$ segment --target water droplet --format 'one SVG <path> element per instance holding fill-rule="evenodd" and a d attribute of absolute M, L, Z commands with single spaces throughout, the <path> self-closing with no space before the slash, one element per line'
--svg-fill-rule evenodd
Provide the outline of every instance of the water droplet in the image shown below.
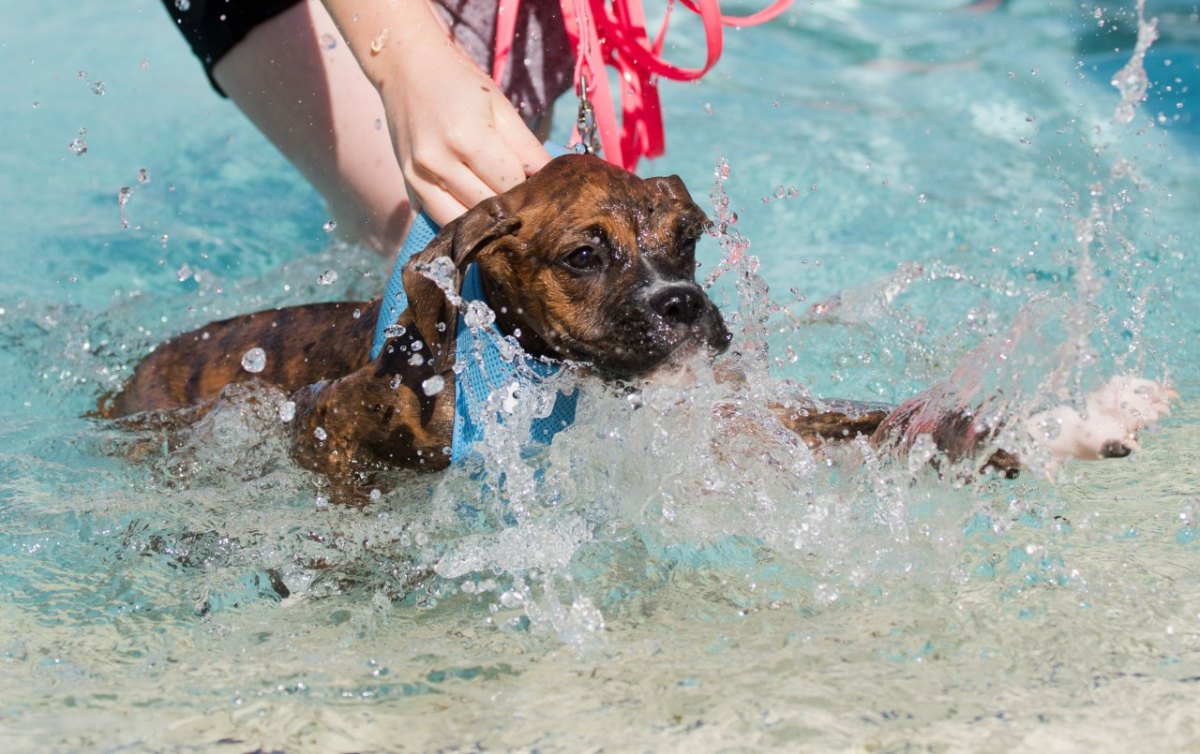
<path fill-rule="evenodd" d="M 150 179 L 148 171 L 146 168 L 139 168 L 137 175 L 137 180 L 139 184 L 144 185 L 149 183 Z"/>
<path fill-rule="evenodd" d="M 329 220 L 323 225 L 323 229 L 325 233 L 330 233 L 337 228 L 337 223 L 333 220 Z"/>
<path fill-rule="evenodd" d="M 118 201 L 121 223 L 123 228 L 129 228 L 128 220 L 126 215 L 125 208 L 131 197 L 132 189 L 126 186 L 119 189 L 118 196 Z"/>
<path fill-rule="evenodd" d="M 88 144 L 82 139 L 74 137 L 68 145 L 68 150 L 77 156 L 81 156 L 88 151 Z"/>
<path fill-rule="evenodd" d="M 291 421 L 295 418 L 296 404 L 292 401 L 286 401 L 279 406 L 279 414 L 281 421 L 286 423 Z"/>
<path fill-rule="evenodd" d="M 337 46 L 337 41 L 330 33 L 325 33 L 320 36 L 320 43 L 323 49 L 328 50 L 334 50 Z"/>
<path fill-rule="evenodd" d="M 400 375 L 393 375 L 390 381 L 390 385 L 391 389 L 395 390 L 399 388 L 402 384 L 402 379 Z"/>
<path fill-rule="evenodd" d="M 103 96 L 106 92 L 105 84 L 101 81 L 94 81 L 91 86 L 91 91 L 98 96 Z"/>
<path fill-rule="evenodd" d="M 384 27 L 372 40 L 370 44 L 370 51 L 374 54 L 379 54 L 383 49 L 390 31 L 390 27 Z"/>
<path fill-rule="evenodd" d="M 463 315 L 464 323 L 473 330 L 490 325 L 495 321 L 495 314 L 484 302 L 478 301 L 469 301 Z"/>
<path fill-rule="evenodd" d="M 261 372 L 265 369 L 267 359 L 265 351 L 260 347 L 254 347 L 245 352 L 242 357 L 241 362 L 242 367 L 248 372 L 256 374 Z"/>
<path fill-rule="evenodd" d="M 319 426 L 314 429 L 313 434 L 319 441 L 324 442 L 328 437 L 327 433 L 324 428 Z"/>
<path fill-rule="evenodd" d="M 191 6 L 191 0 L 175 0 L 175 7 L 179 10 L 185 12 L 189 10 Z"/>
<path fill-rule="evenodd" d="M 422 355 L 418 353 L 413 353 L 408 362 L 408 364 L 414 366 L 420 366 L 425 363 L 425 359 Z"/>
<path fill-rule="evenodd" d="M 34 100 L 32 104 L 33 109 L 37 109 L 40 108 L 40 101 Z"/>
<path fill-rule="evenodd" d="M 317 277 L 317 283 L 320 285 L 331 285 L 338 280 L 338 273 L 333 270 L 327 270 Z"/>
<path fill-rule="evenodd" d="M 354 309 L 352 313 L 352 318 L 357 319 L 361 318 L 361 312 L 358 308 Z"/>
<path fill-rule="evenodd" d="M 925 194 L 921 193 L 922 194 L 919 194 L 917 199 L 919 203 L 923 204 L 927 202 L 927 198 Z"/>
<path fill-rule="evenodd" d="M 169 234 L 162 234 L 159 239 L 161 247 L 165 248 L 169 240 Z"/>
<path fill-rule="evenodd" d="M 148 70 L 150 67 L 150 61 L 147 59 L 142 59 L 139 65 L 142 70 Z"/>
<path fill-rule="evenodd" d="M 707 115 L 713 115 L 713 107 L 711 103 L 705 103 L 704 108 Z"/>
<path fill-rule="evenodd" d="M 78 70 L 77 73 L 77 79 L 82 81 L 87 80 L 88 76 L 86 70 Z"/>
<path fill-rule="evenodd" d="M 397 324 L 392 324 L 385 328 L 384 334 L 386 338 L 390 339 L 399 337 L 405 334 L 406 328 Z"/>
<path fill-rule="evenodd" d="M 426 396 L 433 396 L 438 394 L 443 390 L 445 382 L 443 377 L 439 375 L 435 375 L 422 382 L 422 390 Z"/>
<path fill-rule="evenodd" d="M 382 496 L 382 492 L 377 488 L 370 490 L 369 499 L 373 502 L 378 502 Z"/>
<path fill-rule="evenodd" d="M 786 191 L 783 185 L 779 185 L 775 187 L 773 194 L 774 193 L 775 198 L 779 199 L 783 199 L 785 197 Z"/>

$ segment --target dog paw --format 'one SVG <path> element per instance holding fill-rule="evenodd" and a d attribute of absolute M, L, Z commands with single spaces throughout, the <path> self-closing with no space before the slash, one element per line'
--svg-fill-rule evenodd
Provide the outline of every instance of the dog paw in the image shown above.
<path fill-rule="evenodd" d="M 1123 457 L 1140 448 L 1137 439 L 1140 430 L 1170 413 L 1171 402 L 1179 398 L 1176 390 L 1157 382 L 1141 378 L 1121 376 L 1113 379 L 1086 397 L 1082 412 L 1072 406 L 1064 405 L 1034 415 L 1027 420 L 1026 429 L 1037 442 L 1057 457 L 1090 460 Z"/>

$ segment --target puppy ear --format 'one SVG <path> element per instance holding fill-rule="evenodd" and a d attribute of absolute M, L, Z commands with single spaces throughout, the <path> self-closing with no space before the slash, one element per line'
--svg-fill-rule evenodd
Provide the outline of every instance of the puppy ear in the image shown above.
<path fill-rule="evenodd" d="M 657 197 L 659 205 L 677 213 L 682 227 L 677 228 L 677 232 L 684 235 L 699 234 L 709 219 L 695 202 L 678 174 L 665 177 L 655 177 L 647 179 L 646 182 Z"/>
<path fill-rule="evenodd" d="M 493 242 L 516 231 L 521 220 L 507 213 L 499 196 L 481 202 L 466 213 L 447 225 L 423 251 L 413 256 L 405 265 L 402 272 L 402 280 L 413 322 L 428 349 L 424 354 L 428 360 L 432 358 L 435 371 L 442 372 L 453 364 L 458 308 L 446 297 L 446 289 L 456 294 L 461 290 L 463 271 Z M 448 258 L 451 263 L 441 262 L 440 258 Z"/>

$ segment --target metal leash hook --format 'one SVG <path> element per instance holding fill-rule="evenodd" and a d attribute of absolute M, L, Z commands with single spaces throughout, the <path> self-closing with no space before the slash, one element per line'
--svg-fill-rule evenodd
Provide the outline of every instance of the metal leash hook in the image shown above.
<path fill-rule="evenodd" d="M 588 84 L 586 76 L 581 76 L 579 91 L 579 104 L 576 127 L 579 141 L 573 148 L 578 153 L 596 156 L 601 156 L 601 148 L 593 105 L 588 97 Z"/>

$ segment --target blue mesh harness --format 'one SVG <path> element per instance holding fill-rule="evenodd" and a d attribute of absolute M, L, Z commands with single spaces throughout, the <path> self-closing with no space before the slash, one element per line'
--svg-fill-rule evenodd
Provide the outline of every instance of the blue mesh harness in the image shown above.
<path fill-rule="evenodd" d="M 452 462 L 459 462 L 470 454 L 474 445 L 484 438 L 489 398 L 511 392 L 514 384 L 532 378 L 550 378 L 560 367 L 524 356 L 516 356 L 525 362 L 519 365 L 503 357 L 499 344 L 504 338 L 493 323 L 479 328 L 477 332 L 467 325 L 461 311 L 458 316 L 456 344 L 455 419 L 451 456 Z M 387 283 L 371 350 L 371 360 L 377 358 L 387 338 L 386 331 L 407 307 L 407 297 L 402 284 L 402 269 L 405 263 L 433 240 L 440 228 L 422 211 L 415 220 Z M 552 410 L 543 418 L 534 419 L 531 425 L 532 440 L 548 444 L 554 435 L 574 421 L 578 390 L 568 394 L 557 392 Z M 465 301 L 485 301 L 477 265 L 471 263 L 464 272 L 460 296 Z"/>

